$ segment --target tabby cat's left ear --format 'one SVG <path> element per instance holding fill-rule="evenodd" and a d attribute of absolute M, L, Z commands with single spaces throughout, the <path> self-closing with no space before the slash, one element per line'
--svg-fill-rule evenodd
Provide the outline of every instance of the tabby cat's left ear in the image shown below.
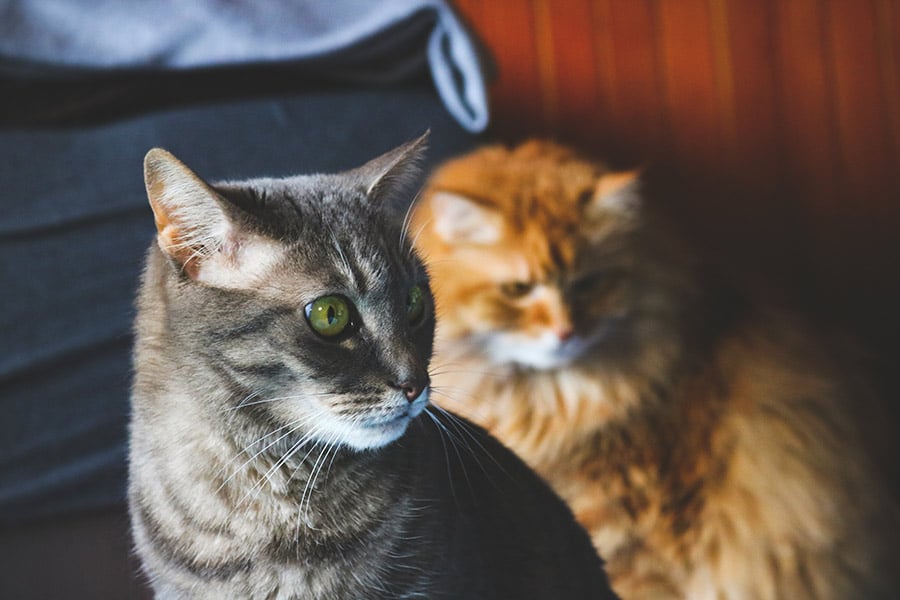
<path fill-rule="evenodd" d="M 430 132 L 426 131 L 423 135 L 396 148 L 370 161 L 354 171 L 366 187 L 366 196 L 371 200 L 390 203 L 396 202 L 398 198 L 409 191 L 416 183 L 421 172 L 420 166 L 423 160 Z"/>
<path fill-rule="evenodd" d="M 637 170 L 607 173 L 599 177 L 595 185 L 593 195 L 589 203 L 589 209 L 626 216 L 637 214 L 641 209 L 640 182 L 641 171 Z"/>

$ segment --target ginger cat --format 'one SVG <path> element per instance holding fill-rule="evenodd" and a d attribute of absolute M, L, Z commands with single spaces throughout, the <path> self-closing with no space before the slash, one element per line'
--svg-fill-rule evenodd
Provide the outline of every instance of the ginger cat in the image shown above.
<path fill-rule="evenodd" d="M 708 276 L 707 268 L 668 222 L 642 201 L 638 175 L 612 172 L 566 148 L 549 142 L 531 141 L 513 149 L 488 147 L 448 163 L 434 174 L 414 212 L 410 228 L 432 276 L 439 317 L 433 390 L 439 403 L 479 423 L 522 456 L 568 502 L 606 560 L 613 587 L 624 599 L 759 600 L 836 600 L 898 598 L 895 544 L 897 505 L 864 443 L 874 425 L 864 386 L 858 385 L 839 359 L 795 317 L 751 305 Z"/>

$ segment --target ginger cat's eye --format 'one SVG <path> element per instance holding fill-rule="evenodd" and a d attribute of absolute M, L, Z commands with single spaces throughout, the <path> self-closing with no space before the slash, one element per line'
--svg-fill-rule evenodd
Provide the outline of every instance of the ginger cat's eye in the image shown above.
<path fill-rule="evenodd" d="M 352 304 L 345 298 L 335 295 L 321 297 L 308 304 L 305 308 L 306 318 L 311 328 L 320 335 L 327 338 L 332 338 L 346 332 L 351 325 Z"/>
<path fill-rule="evenodd" d="M 525 296 L 534 288 L 534 284 L 530 282 L 518 281 L 516 282 L 509 282 L 501 284 L 500 288 L 503 294 L 511 298 L 519 298 Z"/>
<path fill-rule="evenodd" d="M 425 301 L 424 294 L 420 286 L 416 285 L 409 289 L 406 304 L 406 308 L 408 321 L 414 324 L 418 322 L 424 314 L 425 306 Z"/>
<path fill-rule="evenodd" d="M 577 295 L 588 295 L 597 296 L 610 291 L 617 286 L 621 279 L 623 274 L 621 271 L 613 270 L 608 271 L 588 274 L 580 277 L 570 284 L 570 291 Z"/>

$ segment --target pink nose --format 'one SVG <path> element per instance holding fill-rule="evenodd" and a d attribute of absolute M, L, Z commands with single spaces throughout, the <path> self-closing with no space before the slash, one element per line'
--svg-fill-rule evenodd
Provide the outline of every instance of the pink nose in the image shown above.
<path fill-rule="evenodd" d="M 403 393 L 407 400 L 411 402 L 418 398 L 424 389 L 429 383 L 427 376 L 417 381 L 389 382 L 388 385 L 394 389 L 398 389 Z"/>
<path fill-rule="evenodd" d="M 561 330 L 556 333 L 560 341 L 563 342 L 567 340 L 573 336 L 574 332 L 572 329 L 564 329 L 566 330 Z"/>

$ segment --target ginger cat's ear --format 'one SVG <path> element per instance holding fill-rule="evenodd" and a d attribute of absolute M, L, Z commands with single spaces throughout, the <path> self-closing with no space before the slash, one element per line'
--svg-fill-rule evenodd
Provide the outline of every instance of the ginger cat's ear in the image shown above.
<path fill-rule="evenodd" d="M 501 237 L 503 225 L 503 217 L 494 210 L 457 193 L 438 190 L 433 193 L 428 200 L 430 204 L 433 217 L 433 229 L 443 241 L 452 244 L 468 244 L 483 245 L 497 242 Z"/>
<path fill-rule="evenodd" d="M 217 287 L 234 288 L 248 287 L 257 276 L 275 260 L 275 245 L 264 241 L 260 237 L 242 232 L 230 219 L 224 206 L 226 202 L 215 190 L 169 152 L 155 147 L 147 153 L 144 162 L 144 178 L 149 201 L 156 221 L 158 246 L 191 278 Z"/>
<path fill-rule="evenodd" d="M 633 171 L 613 172 L 602 175 L 596 182 L 590 206 L 593 210 L 624 215 L 636 215 L 641 209 L 640 180 L 641 173 L 638 169 Z"/>

